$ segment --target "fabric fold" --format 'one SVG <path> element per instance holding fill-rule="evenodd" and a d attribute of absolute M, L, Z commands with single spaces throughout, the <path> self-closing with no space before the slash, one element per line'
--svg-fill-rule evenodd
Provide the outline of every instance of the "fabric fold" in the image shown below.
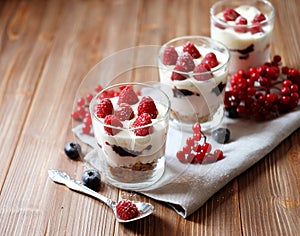
<path fill-rule="evenodd" d="M 231 132 L 230 142 L 221 146 L 225 156 L 224 159 L 213 163 L 205 164 L 184 164 L 179 162 L 176 157 L 176 153 L 186 140 L 192 133 L 181 131 L 170 126 L 168 134 L 166 149 L 166 169 L 161 179 L 147 189 L 144 189 L 139 192 L 149 197 L 166 203 L 172 206 L 176 212 L 185 218 L 197 210 L 212 196 L 234 178 L 239 175 L 261 159 L 270 152 L 281 142 L 300 127 L 300 107 L 299 106 L 294 111 L 283 115 L 270 121 L 260 122 L 244 119 L 229 119 L 225 117 L 221 126 L 229 128 Z M 101 166 L 99 154 L 96 150 L 97 144 L 93 136 L 87 135 L 81 133 L 81 127 L 77 126 L 73 130 L 76 136 L 83 142 L 89 145 L 94 149 L 85 156 L 85 160 L 94 167 L 101 170 Z M 214 142 L 211 138 L 208 133 L 208 141 Z"/>

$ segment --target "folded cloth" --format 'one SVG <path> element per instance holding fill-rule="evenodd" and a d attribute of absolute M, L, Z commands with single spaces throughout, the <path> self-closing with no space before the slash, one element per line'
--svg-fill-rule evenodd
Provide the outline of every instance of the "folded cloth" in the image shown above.
<path fill-rule="evenodd" d="M 230 142 L 221 146 L 225 156 L 223 160 L 205 164 L 184 164 L 179 162 L 176 157 L 176 153 L 184 143 L 187 137 L 190 137 L 192 133 L 181 131 L 170 126 L 167 139 L 166 152 L 166 166 L 165 171 L 161 179 L 147 189 L 144 189 L 139 192 L 154 199 L 168 203 L 179 214 L 185 218 L 197 210 L 214 194 L 223 187 L 231 180 L 253 165 L 271 151 L 282 141 L 293 132 L 300 127 L 300 107 L 298 106 L 294 111 L 283 115 L 275 119 L 263 122 L 243 119 L 232 119 L 224 118 L 221 126 L 229 128 L 231 135 Z M 80 140 L 94 148 L 94 149 L 85 156 L 86 161 L 96 168 L 101 169 L 100 159 L 96 150 L 97 146 L 96 141 L 93 136 L 81 134 L 81 130 L 79 125 L 72 130 Z M 209 136 L 208 136 L 209 142 L 215 142 Z"/>

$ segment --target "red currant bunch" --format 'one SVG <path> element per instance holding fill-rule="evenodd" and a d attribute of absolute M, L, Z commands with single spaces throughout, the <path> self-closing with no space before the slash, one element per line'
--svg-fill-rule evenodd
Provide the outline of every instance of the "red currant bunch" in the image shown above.
<path fill-rule="evenodd" d="M 82 122 L 83 126 L 82 127 L 82 133 L 86 134 L 90 134 L 91 130 L 92 124 L 91 116 L 89 110 L 89 105 L 91 101 L 94 96 L 92 93 L 87 93 L 85 97 L 81 97 L 77 100 L 76 104 L 76 108 L 71 114 L 71 116 L 74 120 Z M 120 95 L 118 94 L 120 93 L 113 90 L 108 90 L 101 94 L 101 97 L 98 99 L 109 98 Z M 96 93 L 100 92 L 103 88 L 101 85 L 97 85 L 94 89 Z"/>
<path fill-rule="evenodd" d="M 176 153 L 176 156 L 180 162 L 185 163 L 201 164 L 214 162 L 223 159 L 224 157 L 222 150 L 218 149 L 216 149 L 213 153 L 212 150 L 212 146 L 211 144 L 207 142 L 207 139 L 203 132 L 201 131 L 201 127 L 200 123 L 195 123 L 192 128 L 193 132 L 193 136 L 188 138 L 187 138 L 185 146 L 180 150 Z"/>
<path fill-rule="evenodd" d="M 224 101 L 226 115 L 231 118 L 244 117 L 254 118 L 256 120 L 265 120 L 274 118 L 279 116 L 280 114 L 289 112 L 297 106 L 299 101 L 300 87 L 300 74 L 299 70 L 285 66 L 281 67 L 281 57 L 277 54 L 271 62 L 267 62 L 260 66 L 256 67 L 251 67 L 248 71 L 242 70 L 239 71 L 231 77 L 229 91 L 226 91 Z"/>

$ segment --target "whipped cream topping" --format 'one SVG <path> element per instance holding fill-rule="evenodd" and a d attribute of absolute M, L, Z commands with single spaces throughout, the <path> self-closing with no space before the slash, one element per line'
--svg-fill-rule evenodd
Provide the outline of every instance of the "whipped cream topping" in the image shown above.
<path fill-rule="evenodd" d="M 211 31 L 212 38 L 213 38 L 222 42 L 231 50 L 238 49 L 243 49 L 247 48 L 250 44 L 255 44 L 256 50 L 264 50 L 266 44 L 270 42 L 271 33 L 273 28 L 273 24 L 262 24 L 262 31 L 254 34 L 249 30 L 246 32 L 238 32 L 233 29 L 236 25 L 235 21 L 226 21 L 227 24 L 233 27 L 226 27 L 225 29 L 221 29 L 213 25 L 212 24 Z M 243 5 L 236 8 L 235 9 L 240 15 L 247 19 L 248 26 L 252 26 L 252 20 L 254 19 L 255 15 L 261 13 L 258 9 L 252 6 L 247 5 Z M 218 18 L 225 21 L 222 11 L 215 16 Z M 266 22 L 269 20 L 268 15 L 265 15 L 266 19 Z"/>
<path fill-rule="evenodd" d="M 134 118 L 130 120 L 122 121 L 123 127 L 120 132 L 114 135 L 108 135 L 104 129 L 104 119 L 101 117 L 98 121 L 95 117 L 93 120 L 93 125 L 95 136 L 98 142 L 105 154 L 106 160 L 109 165 L 113 167 L 120 167 L 124 166 L 129 167 L 138 162 L 144 163 L 150 163 L 155 161 L 164 155 L 166 138 L 168 125 L 167 123 L 166 114 L 168 108 L 161 104 L 155 101 L 156 106 L 158 111 L 158 115 L 156 119 L 152 119 L 152 131 L 149 135 L 143 136 L 136 136 L 131 127 L 137 117 L 137 110 L 139 102 L 131 106 L 135 114 Z M 130 153 L 129 155 L 121 155 L 115 150 L 120 148 Z M 118 107 L 117 102 L 119 97 L 110 98 L 115 109 Z M 139 101 L 142 99 L 139 96 Z"/>
<path fill-rule="evenodd" d="M 193 72 L 189 72 L 189 77 L 184 80 L 171 80 L 172 71 L 175 66 L 161 65 L 159 69 L 160 77 L 160 81 L 165 84 L 169 85 L 171 88 L 181 90 L 187 90 L 195 94 L 190 96 L 176 97 L 171 92 L 167 92 L 170 98 L 171 102 L 171 109 L 177 113 L 184 116 L 190 116 L 192 122 L 198 121 L 198 118 L 206 116 L 213 115 L 219 107 L 222 102 L 223 96 L 219 96 L 219 94 L 212 91 L 218 90 L 218 86 L 222 87 L 222 84 L 226 84 L 228 72 L 227 64 L 229 59 L 229 55 L 208 47 L 195 45 L 201 55 L 201 57 L 197 59 L 194 59 L 195 66 L 201 63 L 206 54 L 211 52 L 215 54 L 219 63 L 217 66 L 211 69 L 212 73 L 212 78 L 208 80 L 201 81 L 197 80 L 193 77 Z M 178 54 L 178 56 L 182 55 L 183 48 L 184 47 L 180 46 L 175 48 Z"/>

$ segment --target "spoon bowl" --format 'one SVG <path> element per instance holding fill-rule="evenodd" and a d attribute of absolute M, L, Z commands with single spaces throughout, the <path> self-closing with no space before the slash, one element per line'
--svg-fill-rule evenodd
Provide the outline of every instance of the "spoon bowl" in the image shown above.
<path fill-rule="evenodd" d="M 62 171 L 53 169 L 51 169 L 47 171 L 49 176 L 54 182 L 66 185 L 68 188 L 76 191 L 93 197 L 101 201 L 111 208 L 113 211 L 115 215 L 117 221 L 121 223 L 125 223 L 135 221 L 143 218 L 148 216 L 153 213 L 154 209 L 153 205 L 149 203 L 136 201 L 132 201 L 137 207 L 139 211 L 139 215 L 131 219 L 125 220 L 121 219 L 118 215 L 116 211 L 116 207 L 117 203 L 114 201 L 96 192 L 85 186 L 78 181 L 72 179 L 69 175 Z"/>

